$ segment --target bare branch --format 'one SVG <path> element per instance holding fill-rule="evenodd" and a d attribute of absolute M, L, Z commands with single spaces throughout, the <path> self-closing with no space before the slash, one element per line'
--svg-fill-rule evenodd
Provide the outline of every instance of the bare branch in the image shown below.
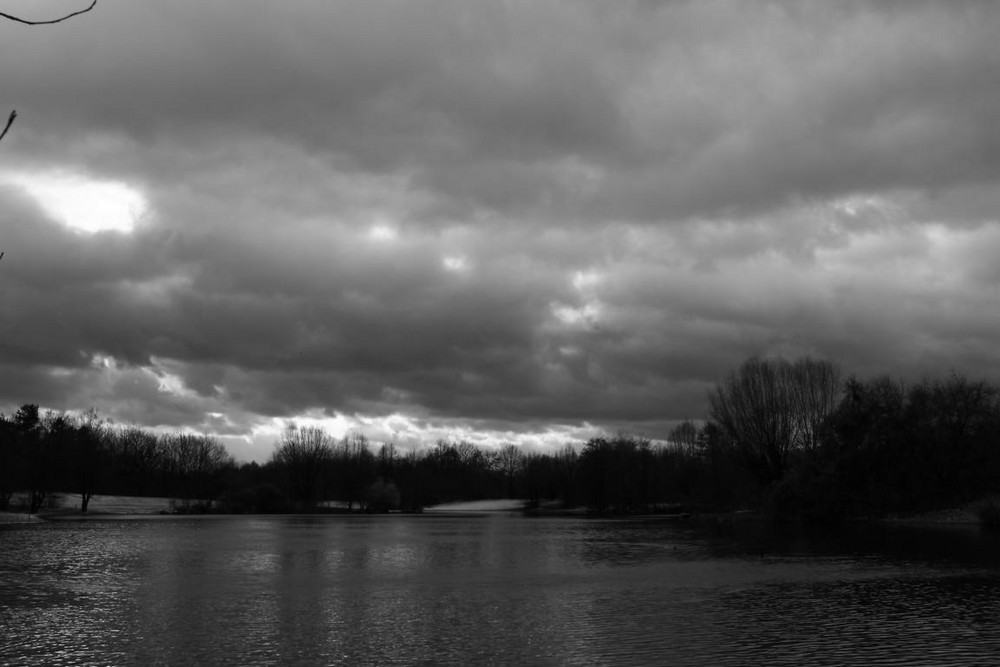
<path fill-rule="evenodd" d="M 23 24 L 35 26 L 40 25 L 49 25 L 59 23 L 75 16 L 86 13 L 93 9 L 96 4 L 97 0 L 93 0 L 91 4 L 87 8 L 77 11 L 56 19 L 40 21 L 33 21 L 24 19 L 0 11 L 0 17 Z"/>
<path fill-rule="evenodd" d="M 0 131 L 0 140 L 2 140 L 8 131 L 11 125 L 17 116 L 16 110 L 12 110 L 5 127 L 1 133 Z"/>

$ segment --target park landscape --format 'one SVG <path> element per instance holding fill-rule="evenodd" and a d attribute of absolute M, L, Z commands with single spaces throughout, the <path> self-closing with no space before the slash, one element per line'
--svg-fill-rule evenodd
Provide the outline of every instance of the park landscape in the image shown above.
<path fill-rule="evenodd" d="M 262 2 L 2 0 L 0 14 L 0 390 L 0 664 L 474 665 L 980 665 L 993 663 L 1000 640 L 1000 322 L 997 318 L 1000 144 L 996 133 L 1000 14 L 994 2 L 635 2 Z"/>
<path fill-rule="evenodd" d="M 150 432 L 135 426 L 108 424 L 92 411 L 79 418 L 26 405 L 2 421 L 0 499 L 3 509 L 67 514 L 45 501 L 55 492 L 74 499 L 73 512 L 87 514 L 93 496 L 148 496 L 172 499 L 162 512 L 196 513 L 381 512 L 419 512 L 432 505 L 503 498 L 523 500 L 525 511 L 579 510 L 598 515 L 707 514 L 750 511 L 768 520 L 808 524 L 904 516 L 974 507 L 984 525 L 997 526 L 995 495 L 1000 484 L 1000 393 L 995 385 L 954 375 L 908 385 L 891 377 L 843 379 L 835 363 L 805 357 L 795 360 L 750 358 L 717 384 L 707 398 L 711 408 L 703 423 L 682 422 L 660 442 L 628 434 L 592 439 L 578 447 L 568 443 L 556 453 L 524 452 L 513 443 L 490 450 L 464 442 L 440 442 L 402 452 L 391 442 L 374 443 L 360 433 L 338 441 L 320 428 L 288 426 L 268 460 L 237 463 L 220 443 L 207 436 Z"/>

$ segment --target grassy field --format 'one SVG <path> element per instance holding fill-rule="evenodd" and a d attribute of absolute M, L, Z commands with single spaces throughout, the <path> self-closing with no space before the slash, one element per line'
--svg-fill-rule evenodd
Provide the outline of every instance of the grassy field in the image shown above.
<path fill-rule="evenodd" d="M 424 512 L 438 512 L 445 511 L 468 512 L 507 511 L 516 511 L 524 508 L 526 501 L 514 499 L 497 499 L 493 500 L 487 500 L 447 503 L 434 506 L 426 507 Z"/>
<path fill-rule="evenodd" d="M 96 495 L 91 498 L 88 509 L 88 513 L 95 514 L 154 514 L 171 511 L 171 499 L 160 497 L 142 497 L 107 495 Z M 56 493 L 48 498 L 39 513 L 44 514 L 50 513 L 57 514 L 79 512 L 81 501 L 80 495 L 64 493 Z M 11 502 L 11 514 L 27 514 L 27 498 L 15 494 Z"/>
<path fill-rule="evenodd" d="M 173 513 L 175 507 L 179 507 L 180 501 L 162 497 L 142 497 L 107 495 L 96 495 L 91 498 L 87 514 L 92 516 L 109 515 L 154 515 L 168 513 Z M 425 508 L 425 512 L 491 512 L 514 511 L 523 509 L 525 500 L 497 499 L 477 501 L 449 503 Z M 48 499 L 38 515 L 58 517 L 79 514 L 81 500 L 79 495 L 66 493 L 55 493 Z M 0 522 L 6 523 L 27 521 L 32 519 L 27 510 L 27 498 L 22 495 L 15 495 L 12 500 L 10 511 L 0 513 Z M 346 504 L 333 501 L 321 504 L 327 508 L 346 508 Z"/>

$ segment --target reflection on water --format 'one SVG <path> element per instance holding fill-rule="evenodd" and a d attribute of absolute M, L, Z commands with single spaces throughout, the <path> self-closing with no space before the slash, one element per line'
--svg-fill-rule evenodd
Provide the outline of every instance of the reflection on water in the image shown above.
<path fill-rule="evenodd" d="M 985 664 L 1000 643 L 1000 544 L 973 528 L 931 532 L 877 527 L 838 534 L 788 535 L 753 527 L 700 527 L 674 523 L 483 515 L 419 517 L 216 517 L 19 525 L 0 528 L 0 664 L 133 664 L 140 665 L 250 664 L 723 664 Z"/>

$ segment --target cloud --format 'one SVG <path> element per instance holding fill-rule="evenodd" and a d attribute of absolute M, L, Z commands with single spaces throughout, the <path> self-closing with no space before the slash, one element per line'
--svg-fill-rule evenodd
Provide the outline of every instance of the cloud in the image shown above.
<path fill-rule="evenodd" d="M 658 438 L 678 419 L 702 417 L 706 390 L 744 357 L 761 353 L 828 355 L 855 373 L 893 372 L 909 377 L 951 369 L 996 375 L 1000 361 L 990 344 L 1000 330 L 994 311 L 998 230 L 998 11 L 989 3 L 472 3 L 172 3 L 155 7 L 107 0 L 92 13 L 46 34 L 0 24 L 4 93 L 21 117 L 0 146 L 0 173 L 63 174 L 77 184 L 118 182 L 146 202 L 132 229 L 81 234 L 47 209 L 36 183 L 10 180 L 0 188 L 0 365 L 8 378 L 2 405 L 35 402 L 58 409 L 97 407 L 123 421 L 215 432 L 260 457 L 285 420 L 306 417 L 414 442 L 420 438 L 518 439 L 539 446 L 604 430 L 627 429 Z"/>

